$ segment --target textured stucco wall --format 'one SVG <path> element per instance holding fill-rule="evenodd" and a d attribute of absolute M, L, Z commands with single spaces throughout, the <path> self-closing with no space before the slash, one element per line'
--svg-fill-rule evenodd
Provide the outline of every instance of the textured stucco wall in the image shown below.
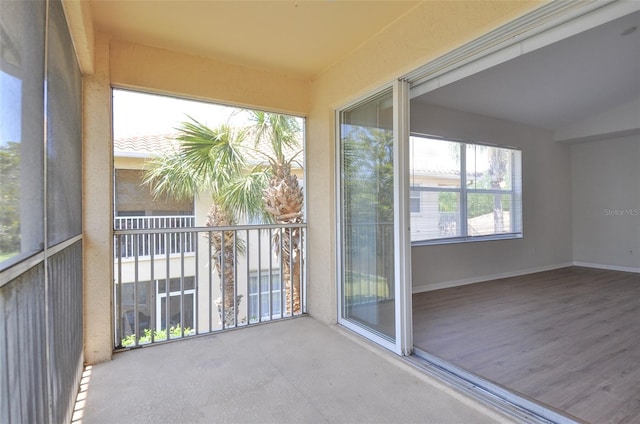
<path fill-rule="evenodd" d="M 120 41 L 111 41 L 111 84 L 121 87 L 141 89 L 164 94 L 171 94 L 232 105 L 261 107 L 270 110 L 305 116 L 309 109 L 309 95 L 310 81 L 283 74 L 257 70 L 208 59 Z"/>
<path fill-rule="evenodd" d="M 84 77 L 83 84 L 84 103 L 83 108 L 84 119 L 83 136 L 83 222 L 84 244 L 84 322 L 85 362 L 95 363 L 111 359 L 113 344 L 113 335 L 111 315 L 112 309 L 113 264 L 112 233 L 113 224 L 112 213 L 113 206 L 111 122 L 111 97 L 109 67 L 109 40 L 104 34 L 96 35 L 94 74 Z"/>

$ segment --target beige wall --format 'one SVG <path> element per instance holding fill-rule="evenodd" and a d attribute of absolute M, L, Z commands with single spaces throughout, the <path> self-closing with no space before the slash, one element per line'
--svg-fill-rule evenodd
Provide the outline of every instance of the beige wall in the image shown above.
<path fill-rule="evenodd" d="M 109 41 L 103 36 L 96 37 L 95 56 L 95 75 L 87 78 L 85 85 L 85 117 L 88 121 L 85 136 L 85 218 L 88 246 L 85 255 L 86 295 L 86 357 L 89 363 L 107 359 L 111 356 L 110 319 L 110 290 L 112 279 L 110 243 L 111 214 L 110 199 L 112 180 L 106 176 L 111 167 L 110 116 L 109 83 L 117 86 L 210 100 L 233 105 L 249 106 L 308 117 L 307 140 L 308 235 L 309 248 L 308 303 L 310 314 L 326 322 L 336 322 L 334 146 L 334 109 L 339 106 L 449 51 L 530 10 L 541 2 L 492 0 L 488 1 L 429 1 L 423 3 L 314 80 L 310 81 L 278 73 L 267 72 L 119 41 Z"/>
<path fill-rule="evenodd" d="M 257 106 L 270 110 L 304 116 L 308 114 L 310 81 L 277 73 L 271 73 L 207 59 L 119 41 L 111 41 L 111 81 L 113 85 L 126 88 L 142 89 L 158 93 L 185 96 L 195 99 L 208 100 L 230 105 L 249 106 Z"/>
<path fill-rule="evenodd" d="M 84 137 L 83 152 L 83 218 L 84 252 L 84 322 L 85 358 L 86 362 L 92 364 L 110 359 L 113 347 L 113 333 L 111 317 L 112 307 L 113 266 L 112 195 L 111 99 L 109 67 L 109 39 L 105 36 L 99 33 L 96 38 L 95 51 L 95 73 L 83 78 L 83 133 Z"/>

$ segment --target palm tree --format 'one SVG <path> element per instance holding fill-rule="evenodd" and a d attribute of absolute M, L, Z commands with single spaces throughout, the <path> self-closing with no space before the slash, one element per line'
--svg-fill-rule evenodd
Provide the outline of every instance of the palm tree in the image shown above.
<path fill-rule="evenodd" d="M 207 219 L 206 225 L 210 227 L 234 225 L 238 220 L 227 204 L 224 195 L 224 189 L 242 173 L 247 165 L 241 146 L 246 136 L 246 131 L 236 131 L 226 124 L 212 130 L 191 117 L 191 122 L 184 122 L 179 129 L 181 134 L 176 139 L 181 143 L 179 148 L 150 160 L 144 176 L 144 183 L 150 185 L 153 196 L 167 195 L 177 200 L 190 199 L 207 189 L 211 192 L 212 202 Z M 236 264 L 234 247 L 239 246 L 232 231 L 209 232 L 207 237 L 212 247 L 212 255 L 221 286 L 224 300 L 217 302 L 220 315 L 224 326 L 233 326 L 237 321 L 239 298 L 235 297 L 235 268 Z"/>
<path fill-rule="evenodd" d="M 296 176 L 291 173 L 291 164 L 297 155 L 300 144 L 299 133 L 300 129 L 293 117 L 254 111 L 251 115 L 253 123 L 252 127 L 236 131 L 227 125 L 223 125 L 216 129 L 211 129 L 192 118 L 180 125 L 179 149 L 172 153 L 152 160 L 145 175 L 145 182 L 151 185 L 153 195 L 165 194 L 178 199 L 195 195 L 207 189 L 212 192 L 212 205 L 209 212 L 207 226 L 233 226 L 239 221 L 258 218 L 263 221 L 288 224 L 302 222 L 303 195 Z M 233 325 L 237 320 L 239 298 L 235 297 L 235 273 L 236 259 L 234 249 L 240 247 L 232 231 L 210 233 L 209 240 L 213 248 L 213 257 L 223 293 L 224 325 Z M 287 289 L 287 312 L 290 312 L 292 290 L 294 311 L 300 312 L 301 248 L 302 239 L 299 229 L 287 229 L 275 232 L 273 241 L 276 254 L 281 255 L 283 267 L 283 276 Z"/>
<path fill-rule="evenodd" d="M 252 116 L 256 132 L 255 147 L 257 151 L 267 159 L 269 166 L 269 185 L 263 189 L 264 210 L 270 215 L 273 222 L 279 224 L 297 224 L 303 222 L 303 192 L 298 182 L 296 175 L 291 173 L 291 164 L 300 150 L 287 159 L 285 152 L 298 148 L 300 144 L 298 137 L 300 130 L 296 120 L 288 116 L 254 111 Z M 276 255 L 280 256 L 282 264 L 282 278 L 286 285 L 286 312 L 291 313 L 293 306 L 293 313 L 300 312 L 302 258 L 301 249 L 303 240 L 300 228 L 281 228 L 273 235 L 273 244 Z M 269 154 L 260 148 L 264 140 L 269 147 Z"/>

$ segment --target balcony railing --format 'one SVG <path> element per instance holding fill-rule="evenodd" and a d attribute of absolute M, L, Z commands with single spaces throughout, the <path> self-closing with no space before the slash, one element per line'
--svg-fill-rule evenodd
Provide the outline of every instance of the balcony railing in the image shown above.
<path fill-rule="evenodd" d="M 135 256 L 137 250 L 137 256 L 142 257 L 147 257 L 151 255 L 153 250 L 153 255 L 161 255 L 169 252 L 169 254 L 179 254 L 183 248 L 185 252 L 194 252 L 196 239 L 190 234 L 186 235 L 184 245 L 181 245 L 176 234 L 168 236 L 159 236 L 155 233 L 138 236 L 131 234 L 127 234 L 120 238 L 120 248 L 120 255 L 124 258 L 131 258 Z M 114 220 L 114 230 L 147 229 L 186 228 L 192 228 L 195 224 L 195 217 L 191 215 L 179 215 L 175 216 L 153 216 L 131 217 L 116 217 Z"/>
<path fill-rule="evenodd" d="M 114 231 L 115 260 L 114 267 L 114 304 L 115 348 L 125 348 L 213 332 L 306 314 L 306 224 L 258 225 L 218 227 L 119 229 Z"/>

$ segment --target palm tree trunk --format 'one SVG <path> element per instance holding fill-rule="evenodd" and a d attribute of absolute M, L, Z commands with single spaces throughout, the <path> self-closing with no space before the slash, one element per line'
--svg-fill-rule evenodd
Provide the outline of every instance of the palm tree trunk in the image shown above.
<path fill-rule="evenodd" d="M 302 223 L 303 193 L 296 176 L 290 172 L 290 164 L 278 163 L 273 166 L 274 173 L 269 186 L 264 192 L 265 210 L 273 216 L 276 223 L 284 224 Z M 283 228 L 274 234 L 273 243 L 276 254 L 281 255 L 282 265 L 282 276 L 286 291 L 286 314 L 292 314 L 292 304 L 293 306 L 293 314 L 301 313 L 301 270 L 302 262 L 301 257 L 302 237 L 300 228 Z"/>
<path fill-rule="evenodd" d="M 222 293 L 222 298 L 217 299 L 216 302 L 220 318 L 223 323 L 223 328 L 233 326 L 237 323 L 237 318 L 239 310 L 239 304 L 243 295 L 236 295 L 235 274 L 236 260 L 234 247 L 236 243 L 234 231 L 213 231 L 208 236 L 213 249 L 212 259 L 214 260 L 215 268 L 220 281 L 220 289 Z M 229 226 L 233 224 L 227 212 L 215 203 L 210 208 L 206 225 L 211 227 L 220 226 Z"/>
<path fill-rule="evenodd" d="M 300 253 L 302 240 L 300 236 L 300 228 L 287 228 L 282 230 L 283 243 L 282 244 L 282 254 L 283 280 L 285 284 L 286 300 L 286 314 L 291 315 L 292 307 L 294 315 L 301 312 L 301 268 L 302 262 Z"/>

